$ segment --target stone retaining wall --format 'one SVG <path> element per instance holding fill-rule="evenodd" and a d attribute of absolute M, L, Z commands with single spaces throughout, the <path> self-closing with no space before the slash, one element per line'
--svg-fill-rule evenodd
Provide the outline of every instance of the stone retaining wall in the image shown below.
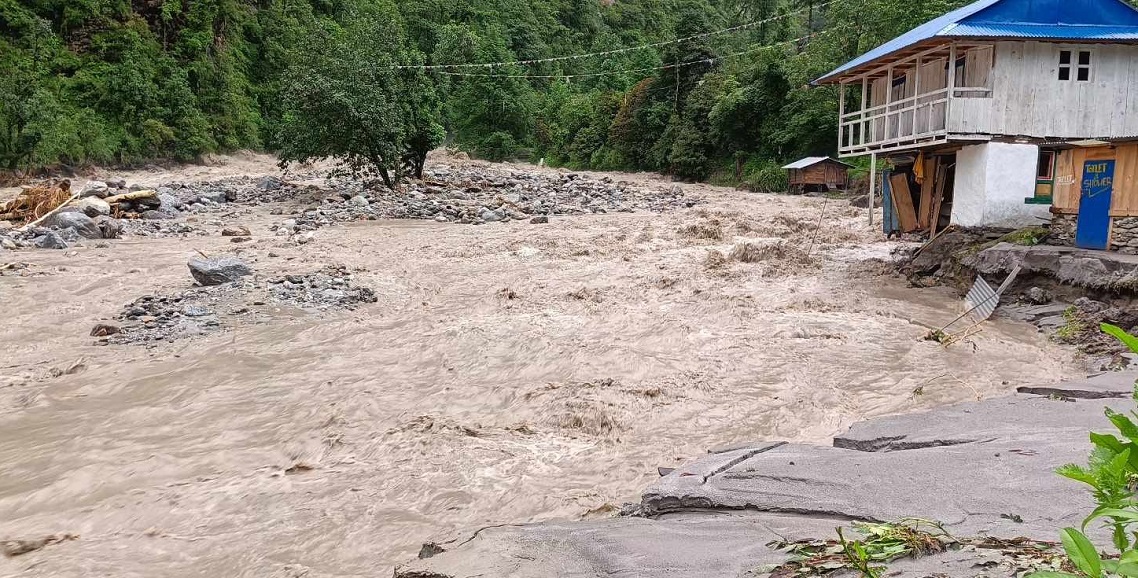
<path fill-rule="evenodd" d="M 1053 214 L 1051 222 L 1051 236 L 1049 240 L 1051 244 L 1067 246 L 1073 246 L 1076 232 L 1077 215 L 1071 214 Z"/>
<path fill-rule="evenodd" d="M 1111 238 L 1111 249 L 1130 254 L 1138 254 L 1138 217 L 1122 217 L 1113 219 Z"/>

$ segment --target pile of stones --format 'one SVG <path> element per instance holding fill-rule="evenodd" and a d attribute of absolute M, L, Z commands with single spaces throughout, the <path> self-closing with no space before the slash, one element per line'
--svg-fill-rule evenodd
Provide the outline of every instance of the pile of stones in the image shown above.
<path fill-rule="evenodd" d="M 271 279 L 267 281 L 268 292 L 272 300 L 278 303 L 301 307 L 322 309 L 337 308 L 353 309 L 361 304 L 374 303 L 378 300 L 373 290 L 367 287 L 358 286 L 353 283 L 353 275 L 345 266 L 329 265 L 316 272 L 302 275 L 291 274 Z"/>
<path fill-rule="evenodd" d="M 111 323 L 98 324 L 90 334 L 105 344 L 150 344 L 199 336 L 228 329 L 238 322 L 255 322 L 268 318 L 267 306 L 323 311 L 338 309 L 352 309 L 378 300 L 373 289 L 356 284 L 353 273 L 344 266 L 329 265 L 313 273 L 275 277 L 265 281 L 255 278 L 252 269 L 244 262 L 233 255 L 191 259 L 188 264 L 192 276 L 198 286 L 187 290 L 161 295 L 145 295 L 127 304 Z"/>
<path fill-rule="evenodd" d="M 97 337 L 105 337 L 104 342 L 119 344 L 141 344 L 182 339 L 220 331 L 224 328 L 218 312 L 224 310 L 231 315 L 243 313 L 242 308 L 233 304 L 240 297 L 241 289 L 235 285 L 220 287 L 204 287 L 167 295 L 145 295 L 126 305 L 116 319 L 121 325 L 99 325 L 91 334 Z"/>
<path fill-rule="evenodd" d="M 87 240 L 115 239 L 121 235 L 123 229 L 121 221 L 105 215 L 100 215 L 93 218 L 71 207 L 50 216 L 39 225 L 25 229 L 11 229 L 5 232 L 0 230 L 0 248 L 11 250 L 23 248 L 64 249 Z"/>
<path fill-rule="evenodd" d="M 236 188 L 234 196 L 237 202 L 252 204 L 275 203 L 290 199 L 316 199 L 316 203 L 279 224 L 278 235 L 293 235 L 338 222 L 383 219 L 419 219 L 468 224 L 479 224 L 516 220 L 546 222 L 549 215 L 573 215 L 615 212 L 651 211 L 659 212 L 694 206 L 701 200 L 688 197 L 680 187 L 646 188 L 604 177 L 599 179 L 582 174 L 530 171 L 494 166 L 465 166 L 453 167 L 440 165 L 425 172 L 423 180 L 408 181 L 393 191 L 375 182 L 344 178 L 330 179 L 326 188 L 285 182 L 274 177 L 234 179 L 225 181 L 225 186 Z M 308 181 L 318 180 L 318 174 L 296 175 Z"/>

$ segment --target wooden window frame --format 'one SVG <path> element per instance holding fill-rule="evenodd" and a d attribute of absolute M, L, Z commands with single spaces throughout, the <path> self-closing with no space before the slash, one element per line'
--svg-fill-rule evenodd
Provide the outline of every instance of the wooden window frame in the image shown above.
<path fill-rule="evenodd" d="M 1025 199 L 1025 204 L 1052 204 L 1053 202 L 1055 179 L 1059 154 L 1059 150 L 1049 149 L 1040 149 L 1037 164 L 1036 189 L 1037 193 L 1033 197 Z M 1048 185 L 1051 189 L 1052 195 L 1041 196 L 1037 194 L 1039 185 Z M 1046 177 L 1039 175 L 1039 167 L 1043 166 L 1044 159 L 1049 157 L 1048 169 L 1048 173 Z"/>
<path fill-rule="evenodd" d="M 1053 183 L 1055 171 L 1055 163 L 1057 152 L 1058 151 L 1047 149 L 1039 151 L 1039 167 L 1044 165 L 1043 161 L 1045 157 L 1050 157 L 1050 162 L 1048 163 L 1048 170 L 1047 175 L 1040 177 L 1038 167 L 1037 170 L 1037 181 Z"/>
<path fill-rule="evenodd" d="M 1064 48 L 1057 51 L 1057 79 L 1061 82 L 1094 82 L 1094 71 L 1095 51 L 1090 48 Z M 1086 58 L 1086 64 L 1082 63 L 1084 54 Z M 1086 78 L 1079 78 L 1085 72 Z M 1066 56 L 1066 62 L 1063 61 Z"/>

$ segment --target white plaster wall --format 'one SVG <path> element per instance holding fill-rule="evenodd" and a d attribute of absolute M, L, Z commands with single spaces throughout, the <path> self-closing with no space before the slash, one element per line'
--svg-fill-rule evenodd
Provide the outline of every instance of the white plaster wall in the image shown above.
<path fill-rule="evenodd" d="M 952 218 L 953 223 L 964 226 L 990 226 L 1021 227 L 1041 224 L 1050 220 L 1049 206 L 1024 203 L 1026 198 L 1034 197 L 1039 150 L 1036 145 L 992 142 L 968 146 L 957 153 L 956 180 Z"/>
<path fill-rule="evenodd" d="M 964 226 L 977 226 L 983 224 L 986 193 L 988 143 L 965 146 L 956 155 L 955 182 L 953 193 L 952 223 Z"/>
<path fill-rule="evenodd" d="M 987 201 L 984 213 L 984 221 L 990 225 L 1019 227 L 1037 225 L 1049 222 L 1051 217 L 1048 205 L 1026 204 L 1025 199 L 1035 196 L 1037 168 L 1040 148 L 1031 144 L 988 143 L 987 161 L 988 165 L 987 190 Z"/>

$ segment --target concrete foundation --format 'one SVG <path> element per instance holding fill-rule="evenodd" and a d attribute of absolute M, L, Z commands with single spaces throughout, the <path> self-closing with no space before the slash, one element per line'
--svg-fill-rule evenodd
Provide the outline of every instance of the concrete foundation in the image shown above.
<path fill-rule="evenodd" d="M 966 227 L 981 226 L 1022 227 L 1042 224 L 1052 220 L 1048 205 L 1026 204 L 1025 199 L 1034 197 L 1039 150 L 1036 145 L 991 142 L 963 147 L 957 154 L 953 200 L 952 223 Z"/>

